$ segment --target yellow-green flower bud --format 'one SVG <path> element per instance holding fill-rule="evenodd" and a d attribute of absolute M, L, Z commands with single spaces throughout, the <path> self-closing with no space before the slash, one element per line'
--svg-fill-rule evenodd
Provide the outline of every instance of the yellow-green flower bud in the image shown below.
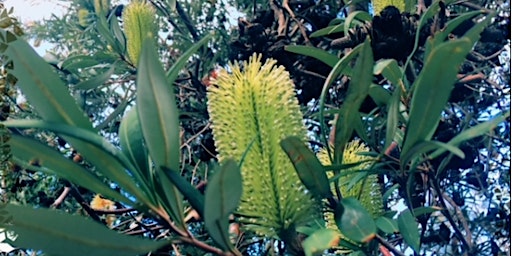
<path fill-rule="evenodd" d="M 98 16 L 105 16 L 108 12 L 110 8 L 110 0 L 94 0 L 94 5 L 95 11 Z"/>
<path fill-rule="evenodd" d="M 401 12 L 407 11 L 406 10 L 406 5 L 405 0 L 373 0 L 372 2 L 374 14 L 377 15 L 386 7 L 389 6 L 395 6 Z"/>
<path fill-rule="evenodd" d="M 86 27 L 89 25 L 89 11 L 87 9 L 83 9 L 83 8 L 78 10 L 78 22 L 80 26 L 85 28 Z"/>
<path fill-rule="evenodd" d="M 148 38 L 156 42 L 157 27 L 156 20 L 156 13 L 153 7 L 149 4 L 142 2 L 133 2 L 127 6 L 123 13 L 124 26 L 127 43 L 127 48 L 128 56 L 133 65 L 137 65 L 139 57 L 144 40 Z"/>
<path fill-rule="evenodd" d="M 241 68 L 237 63 L 230 65 L 231 74 L 226 70 L 221 70 L 208 88 L 208 108 L 212 124 L 212 128 L 220 163 L 231 157 L 238 161 L 244 158 L 241 169 L 244 188 L 240 205 L 237 211 L 242 216 L 239 220 L 248 228 L 260 235 L 271 237 L 280 236 L 282 240 L 286 230 L 303 224 L 315 217 L 315 202 L 305 190 L 291 162 L 280 146 L 280 141 L 289 136 L 296 136 L 306 139 L 306 133 L 299 105 L 295 95 L 293 82 L 284 67 L 276 65 L 276 60 L 268 59 L 265 63 L 261 63 L 262 56 L 254 54 Z"/>

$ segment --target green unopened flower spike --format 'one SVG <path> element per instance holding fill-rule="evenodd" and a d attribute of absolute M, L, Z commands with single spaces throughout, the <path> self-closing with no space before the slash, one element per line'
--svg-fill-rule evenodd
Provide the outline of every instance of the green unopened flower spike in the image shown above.
<path fill-rule="evenodd" d="M 123 16 L 124 26 L 127 43 L 127 48 L 128 56 L 133 65 L 137 65 L 142 46 L 145 39 L 150 38 L 156 42 L 157 29 L 156 18 L 156 13 L 152 5 L 144 2 L 135 1 L 128 5 L 123 12 Z"/>
<path fill-rule="evenodd" d="M 280 141 L 288 136 L 297 136 L 306 139 L 306 130 L 303 124 L 298 102 L 295 96 L 293 83 L 284 67 L 276 65 L 276 61 L 271 59 L 262 64 L 260 55 L 255 54 L 241 67 L 236 63 L 230 66 L 231 74 L 222 69 L 216 78 L 208 88 L 208 105 L 216 147 L 219 153 L 218 158 L 221 163 L 230 157 L 240 161 L 247 151 L 242 164 L 243 192 L 241 203 L 237 212 L 244 227 L 253 231 L 262 236 L 283 238 L 291 230 L 315 217 L 316 203 L 301 183 L 290 160 L 280 146 Z"/>

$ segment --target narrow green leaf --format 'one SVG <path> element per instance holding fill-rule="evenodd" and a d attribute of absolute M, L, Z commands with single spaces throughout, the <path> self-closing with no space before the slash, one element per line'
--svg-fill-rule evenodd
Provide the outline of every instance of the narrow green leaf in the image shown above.
<path fill-rule="evenodd" d="M 115 182 L 129 193 L 145 204 L 150 204 L 154 201 L 150 198 L 151 192 L 144 181 L 135 170 L 135 168 L 124 154 L 102 137 L 94 133 L 84 129 L 67 125 L 37 120 L 30 120 L 12 120 L 3 123 L 6 127 L 29 128 L 36 128 L 43 129 L 54 132 L 60 135 L 80 152 L 88 162 L 92 162 L 103 175 Z"/>
<path fill-rule="evenodd" d="M 377 230 L 376 224 L 370 214 L 361 204 L 358 200 L 352 197 L 342 199 L 340 206 L 336 209 L 335 216 L 336 223 L 341 233 L 346 237 L 351 240 L 355 242 L 362 243 L 366 243 L 374 238 Z"/>
<path fill-rule="evenodd" d="M 338 61 L 329 74 L 324 83 L 320 97 L 319 110 L 319 121 L 321 125 L 322 138 L 325 145 L 329 145 L 328 138 L 328 129 L 325 125 L 325 106 L 326 98 L 328 94 L 330 86 L 338 77 L 341 74 L 351 67 L 349 65 L 353 59 L 358 55 L 363 45 L 362 43 L 354 48 L 351 52 Z M 330 147 L 327 147 L 328 155 L 332 156 Z"/>
<path fill-rule="evenodd" d="M 332 197 L 332 194 L 327 176 L 319 160 L 311 150 L 304 145 L 303 141 L 297 137 L 287 137 L 281 141 L 280 145 L 289 157 L 295 168 L 300 179 L 304 185 L 312 194 L 321 198 L 327 198 Z"/>
<path fill-rule="evenodd" d="M 108 20 L 109 26 L 110 24 L 110 29 L 114 35 L 117 47 L 120 49 L 120 53 L 125 54 L 126 52 L 127 43 L 126 42 L 126 38 L 119 24 L 119 22 L 116 16 L 115 15 L 111 15 Z"/>
<path fill-rule="evenodd" d="M 155 48 L 153 44 L 145 40 L 138 65 L 136 107 L 147 147 L 152 158 L 157 166 L 165 166 L 172 170 L 179 170 L 180 147 L 179 132 L 179 113 L 175 101 L 174 91 L 171 83 L 167 80 Z"/>
<path fill-rule="evenodd" d="M 400 119 L 399 114 L 399 109 L 401 101 L 401 92 L 400 88 L 396 88 L 389 102 L 388 107 L 388 113 L 386 127 L 386 137 L 384 149 L 388 149 L 388 148 L 395 139 L 396 134 L 398 130 L 399 120 Z"/>
<path fill-rule="evenodd" d="M 335 25 L 331 25 L 327 27 L 317 30 L 310 35 L 310 38 L 320 37 L 322 36 L 331 35 L 329 34 L 344 32 L 344 24 L 343 22 Z"/>
<path fill-rule="evenodd" d="M 463 159 L 465 158 L 464 152 L 458 148 L 454 146 L 444 143 L 437 141 L 422 141 L 417 143 L 405 154 L 401 157 L 400 162 L 403 169 L 411 161 L 415 163 L 417 158 L 426 153 L 442 148 L 449 151 L 455 155 Z"/>
<path fill-rule="evenodd" d="M 348 35 L 349 29 L 353 27 L 355 26 L 353 25 L 360 23 L 369 22 L 373 21 L 371 16 L 368 12 L 362 11 L 354 11 L 349 14 L 346 19 L 344 23 L 344 31 L 345 35 Z"/>
<path fill-rule="evenodd" d="M 338 245 L 340 238 L 339 233 L 332 229 L 319 229 L 305 239 L 302 243 L 304 251 L 307 256 L 311 256 L 322 255 L 323 251 Z"/>
<path fill-rule="evenodd" d="M 124 255 L 128 256 L 143 254 L 153 251 L 170 242 L 164 240 L 160 241 L 156 241 L 142 238 L 123 235 L 109 229 L 103 225 L 81 216 L 72 215 L 53 210 L 45 209 L 35 209 L 29 206 L 21 206 L 9 204 L 4 209 L 13 217 L 11 223 L 0 223 L 6 230 L 14 232 L 15 238 L 8 242 L 17 247 L 41 250 L 47 254 L 54 255 L 93 255 L 97 256 Z"/>
<path fill-rule="evenodd" d="M 382 106 L 387 105 L 391 98 L 391 93 L 387 90 L 382 87 L 382 86 L 374 84 L 371 84 L 369 90 L 369 95 L 373 100 L 376 104 L 378 106 Z"/>
<path fill-rule="evenodd" d="M 32 139 L 15 134 L 12 134 L 9 144 L 10 145 L 12 154 L 15 161 L 26 166 L 26 168 L 34 168 L 29 163 L 34 160 L 38 160 L 42 168 L 37 169 L 50 174 L 57 175 L 73 183 L 81 186 L 114 200 L 130 205 L 134 204 L 132 201 L 115 191 L 88 170 L 78 165 L 71 160 L 65 157 L 59 152 L 43 144 Z"/>
<path fill-rule="evenodd" d="M 379 60 L 374 66 L 373 73 L 374 75 L 378 75 L 382 74 L 386 79 L 396 86 L 400 84 L 400 81 L 403 75 L 403 71 L 401 69 L 398 65 L 397 61 L 393 59 L 385 59 L 383 60 Z"/>
<path fill-rule="evenodd" d="M 163 166 L 172 171 L 179 170 L 180 162 L 179 113 L 172 84 L 167 79 L 163 68 L 159 60 L 156 48 L 150 40 L 146 40 L 143 45 L 138 65 L 138 72 L 136 80 L 137 90 L 136 108 L 147 148 L 156 166 Z M 173 221 L 183 224 L 183 213 L 181 204 L 182 200 L 177 190 L 163 172 L 162 168 L 157 168 L 157 177 L 161 178 L 158 190 L 165 193 L 166 201 L 164 206 L 172 217 Z"/>
<path fill-rule="evenodd" d="M 372 82 L 373 76 L 372 72 L 374 60 L 373 59 L 373 54 L 369 40 L 366 40 L 363 44 L 361 51 L 354 67 L 353 72 L 346 97 L 343 104 L 340 109 L 335 128 L 334 149 L 334 159 L 333 164 L 342 164 L 342 154 L 346 144 L 352 135 L 354 129 L 354 125 L 360 117 L 358 109 L 368 94 L 369 88 Z"/>
<path fill-rule="evenodd" d="M 109 69 L 103 73 L 100 74 L 88 80 L 84 81 L 83 81 L 74 86 L 75 89 L 86 90 L 88 90 L 96 88 L 100 86 L 108 80 L 114 72 L 116 68 L 117 63 L 113 63 Z"/>
<path fill-rule="evenodd" d="M 225 250 L 229 250 L 233 248 L 229 238 L 228 227 L 229 229 L 229 215 L 235 210 L 239 203 L 242 193 L 242 178 L 240 170 L 236 162 L 232 160 L 227 160 L 213 177 L 213 178 L 208 181 L 208 185 L 205 192 L 205 207 L 204 221 L 207 229 L 212 238 L 219 246 Z"/>
<path fill-rule="evenodd" d="M 461 143 L 465 141 L 470 139 L 475 138 L 489 132 L 493 129 L 499 124 L 507 120 L 510 116 L 510 110 L 506 112 L 506 113 L 486 122 L 481 123 L 470 128 L 465 130 L 450 140 L 447 144 L 457 147 Z M 430 159 L 434 159 L 448 150 L 445 148 L 439 148 L 431 154 L 429 156 Z"/>
<path fill-rule="evenodd" d="M 438 124 L 441 113 L 445 106 L 449 97 L 455 81 L 459 66 L 472 47 L 470 40 L 462 38 L 443 43 L 434 49 L 431 54 L 426 60 L 425 65 L 414 84 L 414 89 L 409 118 L 403 146 L 402 154 L 406 154 L 415 144 L 421 141 L 430 140 Z M 445 56 L 450 56 L 449 60 Z"/>
<path fill-rule="evenodd" d="M 399 232 L 398 225 L 397 221 L 393 219 L 386 217 L 382 216 L 378 218 L 377 218 L 375 222 L 377 227 L 382 231 L 388 234 L 392 234 L 397 233 Z"/>
<path fill-rule="evenodd" d="M 17 84 L 29 102 L 43 119 L 50 121 L 66 123 L 70 125 L 77 126 L 88 130 L 93 131 L 92 124 L 77 105 L 74 99 L 65 85 L 60 78 L 42 58 L 24 41 L 20 39 L 10 43 L 6 52 L 7 57 L 13 61 L 14 68 L 11 73 L 19 80 Z"/>
<path fill-rule="evenodd" d="M 137 166 L 139 170 L 143 173 L 145 177 L 149 180 L 151 175 L 149 168 L 148 158 L 148 154 L 146 149 L 144 145 L 144 140 L 138 115 L 136 108 L 133 108 L 124 116 L 119 128 L 119 137 L 121 149 L 124 154 L 131 160 L 132 164 Z"/>
<path fill-rule="evenodd" d="M 194 54 L 204 45 L 210 40 L 214 37 L 214 33 L 210 33 L 204 37 L 199 41 L 193 45 L 185 52 L 183 54 L 171 67 L 171 68 L 167 71 L 166 76 L 169 82 L 173 83 L 176 79 L 178 77 L 179 73 L 185 65 L 190 57 Z"/>
<path fill-rule="evenodd" d="M 162 166 L 162 168 L 169 179 L 179 190 L 185 197 L 189 202 L 192 207 L 197 211 L 200 216 L 204 216 L 204 196 L 195 188 L 183 177 L 177 172 Z"/>
<path fill-rule="evenodd" d="M 418 223 L 409 210 L 404 210 L 398 217 L 397 224 L 398 222 L 398 228 L 405 242 L 417 253 L 419 253 L 420 245 L 420 236 L 418 228 Z"/>
<path fill-rule="evenodd" d="M 482 21 L 481 21 L 475 25 L 469 30 L 464 34 L 464 38 L 468 38 L 471 40 L 471 44 L 472 46 L 480 39 L 480 35 L 487 26 L 491 23 L 493 19 L 496 14 L 496 12 L 489 15 Z"/>
<path fill-rule="evenodd" d="M 95 58 L 95 57 L 87 55 L 77 55 L 68 58 L 62 62 L 60 66 L 64 70 L 68 70 L 72 72 L 77 72 L 78 68 L 79 69 L 90 67 L 101 63 Z"/>
<path fill-rule="evenodd" d="M 306 56 L 312 57 L 316 59 L 321 61 L 327 65 L 333 68 L 340 59 L 340 58 L 335 55 L 328 52 L 322 49 L 310 46 L 294 45 L 287 45 L 289 46 L 285 46 L 285 50 L 289 52 L 291 52 L 299 54 Z"/>
<path fill-rule="evenodd" d="M 442 209 L 441 207 L 433 206 L 429 207 L 418 207 L 413 209 L 414 215 L 415 217 L 420 216 L 425 214 L 429 214 L 434 212 L 437 211 L 441 211 Z"/>
<path fill-rule="evenodd" d="M 101 15 L 97 15 L 96 29 L 101 36 L 107 43 L 109 45 L 119 54 L 123 54 L 123 50 L 119 48 L 119 44 L 114 37 L 112 32 L 109 29 L 109 25 L 106 19 L 103 15 L 99 14 Z"/>

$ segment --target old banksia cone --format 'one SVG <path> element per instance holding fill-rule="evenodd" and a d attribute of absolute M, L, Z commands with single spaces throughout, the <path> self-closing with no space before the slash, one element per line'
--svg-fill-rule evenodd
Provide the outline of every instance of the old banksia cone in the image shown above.
<path fill-rule="evenodd" d="M 133 65 L 137 65 L 143 42 L 147 39 L 149 39 L 156 42 L 157 27 L 156 20 L 156 14 L 153 6 L 145 2 L 135 1 L 126 7 L 123 13 L 124 28 L 127 40 L 127 48 L 128 56 Z"/>

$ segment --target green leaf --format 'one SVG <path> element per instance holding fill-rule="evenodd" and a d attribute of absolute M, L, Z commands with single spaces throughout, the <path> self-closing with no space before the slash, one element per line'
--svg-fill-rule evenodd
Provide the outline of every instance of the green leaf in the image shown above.
<path fill-rule="evenodd" d="M 373 73 L 374 75 L 378 75 L 382 74 L 386 79 L 396 86 L 400 85 L 400 82 L 403 75 L 403 71 L 401 69 L 398 65 L 397 61 L 393 59 L 385 59 L 383 60 L 379 60 L 374 66 Z"/>
<path fill-rule="evenodd" d="M 391 98 L 391 93 L 387 90 L 382 87 L 382 86 L 374 84 L 371 84 L 369 90 L 369 95 L 373 100 L 376 104 L 378 106 L 382 106 L 387 105 Z"/>
<path fill-rule="evenodd" d="M 159 60 L 156 48 L 150 40 L 146 40 L 143 45 L 138 65 L 138 72 L 136 80 L 137 88 L 137 94 L 136 105 L 144 139 L 150 155 L 156 166 L 163 166 L 174 172 L 179 171 L 180 161 L 180 143 L 179 133 L 180 129 L 179 124 L 179 112 L 176 105 L 176 101 L 174 91 L 172 85 L 167 79 L 163 68 Z M 156 189 L 164 194 L 156 193 L 163 198 L 165 195 L 165 201 L 164 206 L 171 216 L 173 221 L 183 224 L 182 200 L 179 192 L 163 172 L 166 172 L 162 169 L 157 167 L 157 179 L 160 183 Z"/>
<path fill-rule="evenodd" d="M 321 129 L 323 141 L 325 145 L 329 145 L 328 141 L 328 135 L 327 128 L 325 125 L 325 119 L 324 112 L 326 108 L 325 106 L 326 98 L 328 94 L 330 86 L 338 77 L 341 73 L 347 72 L 345 71 L 351 67 L 349 65 L 353 59 L 358 55 L 363 45 L 362 43 L 354 48 L 351 52 L 338 61 L 329 74 L 324 83 L 320 97 L 319 116 L 319 121 L 321 125 Z M 330 147 L 327 147 L 328 155 L 332 156 Z"/>
<path fill-rule="evenodd" d="M 6 54 L 13 63 L 14 68 L 11 73 L 19 80 L 17 84 L 29 102 L 43 119 L 54 122 L 58 122 L 80 127 L 88 130 L 93 131 L 92 124 L 77 105 L 74 99 L 65 85 L 60 78 L 42 58 L 24 41 L 19 39 L 9 44 Z"/>
<path fill-rule="evenodd" d="M 344 23 L 344 31 L 345 35 L 348 35 L 349 29 L 355 25 L 360 23 L 367 22 L 371 22 L 372 18 L 370 14 L 364 11 L 354 11 L 349 14 L 346 19 Z"/>
<path fill-rule="evenodd" d="M 317 30 L 310 35 L 310 38 L 320 37 L 322 36 L 331 35 L 329 34 L 344 32 L 344 23 L 339 23 L 335 25 L 331 25 L 327 27 Z"/>
<path fill-rule="evenodd" d="M 321 198 L 327 198 L 332 197 L 332 194 L 327 176 L 320 162 L 313 152 L 304 144 L 302 140 L 297 137 L 291 136 L 293 137 L 288 137 L 282 140 L 280 144 L 290 159 L 294 166 L 300 179 L 304 185 L 312 194 Z"/>
<path fill-rule="evenodd" d="M 100 74 L 88 80 L 84 81 L 81 82 L 74 86 L 75 89 L 86 90 L 92 89 L 96 88 L 100 86 L 108 80 L 114 72 L 116 68 L 117 63 L 113 63 L 109 69 L 103 73 Z"/>
<path fill-rule="evenodd" d="M 53 175 L 57 175 L 73 183 L 81 186 L 109 198 L 129 205 L 133 205 L 133 202 L 118 192 L 112 189 L 91 172 L 77 164 L 68 158 L 64 157 L 61 153 L 35 140 L 15 134 L 12 135 L 8 143 L 9 143 L 14 160 L 26 168 L 31 169 L 36 167 L 29 164 L 32 160 L 37 160 L 43 168 L 37 168 L 37 170 Z"/>
<path fill-rule="evenodd" d="M 183 54 L 171 67 L 167 72 L 166 75 L 167 79 L 171 82 L 171 84 L 175 81 L 179 74 L 179 73 L 185 65 L 190 57 L 194 54 L 204 45 L 210 40 L 214 37 L 214 33 L 210 33 L 204 37 L 199 41 L 193 45 L 185 52 Z"/>
<path fill-rule="evenodd" d="M 137 84 L 137 93 L 136 106 L 142 129 L 147 147 L 152 158 L 157 166 L 165 166 L 172 170 L 177 171 L 179 168 L 180 150 L 179 127 L 179 113 L 176 105 L 174 91 L 171 83 L 166 79 L 165 74 L 154 46 L 151 42 L 145 41 L 141 54 L 138 67 Z"/>
<path fill-rule="evenodd" d="M 120 48 L 120 44 L 118 42 L 114 37 L 112 32 L 110 31 L 108 21 L 107 23 L 106 17 L 100 14 L 98 15 L 97 13 L 96 26 L 97 30 L 101 37 L 102 38 L 106 40 L 107 44 L 111 46 L 114 50 L 115 52 L 119 54 L 123 54 L 124 50 Z"/>
<path fill-rule="evenodd" d="M 342 164 L 342 155 L 346 144 L 352 135 L 355 127 L 354 124 L 360 119 L 359 110 L 360 106 L 368 94 L 369 88 L 372 82 L 373 76 L 372 72 L 374 60 L 373 59 L 373 54 L 369 40 L 368 39 L 362 44 L 362 48 L 354 67 L 353 72 L 346 97 L 343 104 L 340 109 L 335 128 L 334 149 L 334 159 L 333 164 Z"/>
<path fill-rule="evenodd" d="M 489 15 L 482 21 L 473 26 L 473 27 L 464 34 L 464 38 L 468 38 L 471 40 L 471 44 L 472 46 L 480 39 L 480 35 L 487 26 L 491 23 L 493 19 L 496 14 L 496 12 L 494 13 Z"/>
<path fill-rule="evenodd" d="M 115 15 L 111 15 L 108 20 L 110 27 L 110 29 L 114 35 L 117 47 L 120 49 L 120 53 L 121 53 L 125 54 L 126 52 L 127 43 L 126 42 L 126 38 L 119 24 L 119 22 L 116 16 Z"/>
<path fill-rule="evenodd" d="M 472 139 L 491 131 L 493 129 L 499 124 L 507 120 L 510 116 L 510 110 L 506 112 L 506 113 L 486 122 L 481 123 L 470 128 L 465 130 L 450 140 L 447 144 L 454 146 L 457 146 L 464 141 Z M 447 148 L 439 148 L 431 154 L 429 156 L 430 159 L 433 159 L 437 157 L 447 151 Z"/>
<path fill-rule="evenodd" d="M 392 234 L 400 232 L 399 231 L 397 221 L 393 219 L 386 217 L 382 216 L 378 218 L 377 218 L 375 222 L 377 227 L 382 231 L 388 234 Z"/>
<path fill-rule="evenodd" d="M 36 128 L 43 129 L 54 132 L 62 136 L 82 154 L 87 161 L 92 162 L 103 175 L 115 182 L 129 193 L 136 197 L 140 201 L 146 204 L 152 204 L 153 200 L 148 196 L 151 196 L 151 191 L 144 182 L 134 167 L 126 156 L 114 146 L 107 141 L 102 137 L 90 131 L 77 127 L 57 123 L 47 122 L 40 120 L 25 120 L 12 120 L 3 123 L 6 127 L 29 128 Z"/>
<path fill-rule="evenodd" d="M 340 206 L 336 209 L 335 216 L 336 223 L 340 231 L 344 236 L 353 241 L 360 243 L 367 243 L 375 237 L 377 229 L 375 223 L 370 214 L 361 204 L 358 200 L 352 197 L 342 199 Z"/>
<path fill-rule="evenodd" d="M 400 118 L 399 113 L 399 109 L 401 101 L 401 89 L 396 87 L 389 102 L 388 107 L 388 113 L 386 127 L 386 137 L 384 149 L 388 149 L 391 144 L 395 139 L 396 134 L 399 130 L 398 127 Z"/>
<path fill-rule="evenodd" d="M 441 211 L 442 209 L 441 207 L 433 206 L 429 207 L 418 207 L 413 209 L 414 215 L 415 216 L 420 216 L 425 214 L 429 214 L 434 212 L 437 211 Z"/>
<path fill-rule="evenodd" d="M 443 148 L 451 152 L 455 155 L 463 159 L 465 158 L 464 152 L 458 148 L 454 146 L 444 143 L 437 141 L 423 141 L 419 142 L 405 154 L 404 153 L 400 160 L 401 164 L 403 170 L 407 164 L 411 161 L 416 165 L 416 159 L 422 155 L 431 151 L 438 150 L 436 149 Z"/>
<path fill-rule="evenodd" d="M 183 177 L 177 172 L 162 166 L 161 168 L 163 169 L 165 174 L 170 181 L 174 184 L 185 197 L 189 202 L 192 207 L 197 211 L 200 216 L 204 216 L 204 196 L 195 188 Z"/>
<path fill-rule="evenodd" d="M 17 247 L 41 250 L 47 254 L 54 255 L 93 255 L 97 256 L 124 255 L 128 256 L 143 254 L 153 251 L 169 243 L 167 240 L 157 241 L 124 235 L 118 233 L 109 229 L 103 225 L 81 216 L 72 215 L 53 210 L 45 209 L 35 209 L 29 206 L 20 206 L 9 204 L 4 209 L 13 217 L 11 222 L 7 225 L 0 223 L 6 230 L 14 232 L 16 236 L 10 244 Z"/>
<path fill-rule="evenodd" d="M 138 116 L 137 109 L 133 108 L 124 116 L 121 122 L 119 129 L 119 137 L 121 149 L 124 154 L 130 159 L 132 164 L 138 167 L 138 168 L 146 179 L 150 180 L 151 174 L 149 169 L 148 156 L 147 150 L 144 145 L 144 140 L 141 125 Z"/>
<path fill-rule="evenodd" d="M 307 256 L 311 256 L 322 255 L 323 251 L 338 245 L 340 238 L 340 236 L 338 232 L 332 229 L 319 229 L 305 239 L 302 243 L 304 251 Z"/>
<path fill-rule="evenodd" d="M 404 210 L 398 217 L 397 224 L 398 222 L 398 228 L 405 242 L 417 253 L 419 253 L 420 245 L 420 236 L 418 228 L 418 223 L 409 210 Z"/>
<path fill-rule="evenodd" d="M 431 55 L 427 57 L 425 65 L 414 84 L 414 90 L 411 104 L 411 108 L 403 145 L 402 155 L 406 154 L 417 142 L 430 140 L 438 124 L 441 113 L 445 106 L 452 90 L 460 64 L 471 49 L 472 45 L 469 39 L 458 39 L 441 44 L 432 51 Z M 450 56 L 449 60 L 445 56 Z"/>
<path fill-rule="evenodd" d="M 224 162 L 220 169 L 208 182 L 208 185 L 205 192 L 205 211 L 204 218 L 205 226 L 212 238 L 219 246 L 225 250 L 229 250 L 233 248 L 229 238 L 228 227 L 229 229 L 229 215 L 235 210 L 239 203 L 242 193 L 242 178 L 240 170 L 236 162 L 230 159 Z"/>
<path fill-rule="evenodd" d="M 68 70 L 72 72 L 77 72 L 78 69 L 81 69 L 89 67 L 96 65 L 101 63 L 95 57 L 87 55 L 77 55 L 68 58 L 62 62 L 60 66 L 64 70 Z"/>
<path fill-rule="evenodd" d="M 327 65 L 331 67 L 334 67 L 339 60 L 341 59 L 336 56 L 322 49 L 310 46 L 294 45 L 287 45 L 289 46 L 285 46 L 285 50 L 289 52 L 291 52 L 299 54 L 306 56 L 312 57 L 316 59 L 321 61 Z"/>

